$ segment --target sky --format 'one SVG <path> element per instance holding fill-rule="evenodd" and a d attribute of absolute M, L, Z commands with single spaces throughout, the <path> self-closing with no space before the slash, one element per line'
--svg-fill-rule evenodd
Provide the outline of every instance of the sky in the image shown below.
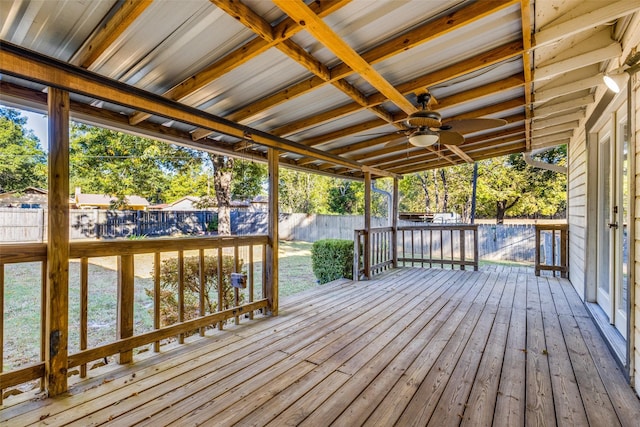
<path fill-rule="evenodd" d="M 48 140 L 47 136 L 48 132 L 47 117 L 40 113 L 32 113 L 24 110 L 20 110 L 22 114 L 27 118 L 27 123 L 26 127 L 33 130 L 34 133 L 39 140 L 42 149 L 47 150 L 48 144 Z"/>

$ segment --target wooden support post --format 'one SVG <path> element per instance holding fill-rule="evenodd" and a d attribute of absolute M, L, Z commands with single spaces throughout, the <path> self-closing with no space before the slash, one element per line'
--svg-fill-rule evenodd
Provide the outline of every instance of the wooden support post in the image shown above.
<path fill-rule="evenodd" d="M 541 239 L 540 235 L 541 233 L 540 228 L 536 227 L 535 230 L 535 268 L 534 273 L 536 276 L 540 276 L 540 247 Z"/>
<path fill-rule="evenodd" d="M 50 86 L 48 90 L 48 200 L 47 261 L 46 324 L 46 386 L 49 396 L 57 396 L 67 391 L 68 325 L 69 223 L 69 93 Z"/>
<path fill-rule="evenodd" d="M 363 250 L 364 254 L 364 276 L 368 281 L 371 277 L 371 241 L 370 237 L 371 223 L 371 195 L 372 181 L 370 172 L 366 171 L 364 174 L 365 181 L 364 185 L 365 189 L 364 199 L 364 228 L 365 232 L 364 237 L 364 246 Z"/>
<path fill-rule="evenodd" d="M 153 317 L 154 329 L 160 329 L 160 323 L 160 270 L 161 256 L 159 252 L 154 252 L 154 290 L 153 292 L 154 298 Z M 154 344 L 154 352 L 160 352 L 160 341 L 156 341 Z"/>
<path fill-rule="evenodd" d="M 116 329 L 117 339 L 129 338 L 133 336 L 134 314 L 134 262 L 133 255 L 122 255 L 118 257 L 118 301 L 117 320 Z M 118 364 L 127 364 L 133 362 L 132 349 L 125 351 L 119 353 Z"/>
<path fill-rule="evenodd" d="M 178 322 L 183 322 L 185 317 L 184 315 L 185 311 L 185 300 L 184 295 L 185 291 L 184 280 L 184 251 L 178 251 L 178 286 L 177 290 L 178 296 Z M 184 344 L 184 334 L 180 333 L 178 337 L 178 344 Z"/>
<path fill-rule="evenodd" d="M 399 181 L 397 177 L 393 177 L 392 212 L 392 219 L 391 223 L 392 227 L 392 256 L 393 268 L 398 268 L 398 252 L 397 248 L 398 240 L 397 232 L 398 224 L 399 200 Z"/>
<path fill-rule="evenodd" d="M 267 247 L 266 273 L 267 279 L 266 296 L 269 302 L 270 309 L 272 315 L 278 315 L 278 221 L 279 215 L 278 202 L 279 180 L 278 157 L 278 151 L 270 148 L 268 151 L 269 187 L 269 216 L 268 227 L 269 243 Z"/>
<path fill-rule="evenodd" d="M 86 350 L 88 343 L 88 257 L 82 257 L 80 265 L 80 350 Z M 80 367 L 80 377 L 85 378 L 87 374 L 87 365 L 83 363 Z"/>

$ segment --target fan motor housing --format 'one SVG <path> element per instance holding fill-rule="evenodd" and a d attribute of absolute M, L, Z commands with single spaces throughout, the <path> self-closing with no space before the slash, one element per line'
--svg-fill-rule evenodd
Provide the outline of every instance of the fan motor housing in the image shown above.
<path fill-rule="evenodd" d="M 423 110 L 412 114 L 406 119 L 406 124 L 411 127 L 420 127 L 437 128 L 441 126 L 441 116 L 438 112 L 429 110 Z"/>

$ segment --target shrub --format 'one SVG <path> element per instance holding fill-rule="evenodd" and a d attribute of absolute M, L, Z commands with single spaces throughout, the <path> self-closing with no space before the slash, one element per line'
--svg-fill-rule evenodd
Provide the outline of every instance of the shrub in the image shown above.
<path fill-rule="evenodd" d="M 162 261 L 160 268 L 160 312 L 162 325 L 169 325 L 178 322 L 178 258 L 170 258 Z M 184 257 L 184 304 L 185 310 L 184 319 L 189 320 L 199 316 L 199 296 L 200 290 L 199 275 L 199 256 Z M 205 313 L 212 313 L 217 310 L 218 292 L 218 266 L 217 257 L 205 255 L 204 260 L 205 278 L 204 291 Z M 230 283 L 230 276 L 234 269 L 234 256 L 222 256 L 222 272 L 223 310 L 234 306 L 234 290 Z M 148 296 L 153 297 L 153 289 L 144 289 Z M 243 302 L 245 296 L 241 293 L 239 297 L 239 304 Z M 239 260 L 239 270 L 241 271 L 243 261 Z"/>
<path fill-rule="evenodd" d="M 341 278 L 352 278 L 353 258 L 354 257 L 353 248 L 354 242 L 349 240 L 329 239 L 316 241 L 312 247 L 312 268 L 314 273 L 320 284 L 323 284 Z"/>

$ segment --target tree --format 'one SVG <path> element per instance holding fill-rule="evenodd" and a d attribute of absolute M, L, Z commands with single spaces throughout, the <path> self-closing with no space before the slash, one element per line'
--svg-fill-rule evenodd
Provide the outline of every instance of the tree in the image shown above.
<path fill-rule="evenodd" d="M 218 233 L 221 235 L 231 235 L 230 211 L 231 201 L 231 181 L 232 181 L 235 159 L 225 155 L 220 155 L 212 153 L 208 153 L 211 162 L 213 167 L 214 185 L 217 203 L 218 213 Z"/>
<path fill-rule="evenodd" d="M 355 186 L 353 181 L 348 180 L 336 181 L 329 189 L 328 196 L 328 206 L 330 212 L 340 214 L 354 214 L 357 210 L 357 196 Z"/>
<path fill-rule="evenodd" d="M 328 212 L 327 201 L 326 195 L 330 186 L 331 179 L 324 176 L 297 171 L 289 169 L 281 169 L 279 176 L 279 188 L 280 208 L 283 212 L 310 213 L 324 213 Z"/>
<path fill-rule="evenodd" d="M 8 191 L 18 191 L 30 186 L 42 188 L 47 188 L 47 172 L 46 155 L 40 146 L 40 142 L 31 130 L 25 128 L 27 120 L 16 110 L 0 107 L 0 193 Z"/>
<path fill-rule="evenodd" d="M 145 138 L 81 124 L 72 124 L 71 129 L 70 154 L 70 179 L 72 187 L 80 187 L 86 192 L 109 195 L 117 198 L 121 207 L 127 207 L 121 203 L 126 196 L 136 194 L 151 200 L 158 199 L 170 186 L 171 178 L 195 167 L 201 162 L 200 154 L 196 151 L 163 143 Z"/>

